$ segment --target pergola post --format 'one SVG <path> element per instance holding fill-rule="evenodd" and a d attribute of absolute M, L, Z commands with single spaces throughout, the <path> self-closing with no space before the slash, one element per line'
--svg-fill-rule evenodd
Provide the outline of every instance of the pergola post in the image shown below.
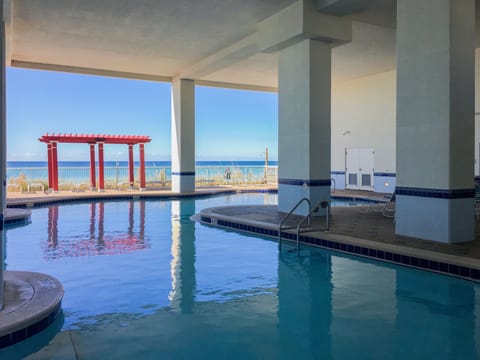
<path fill-rule="evenodd" d="M 59 190 L 58 181 L 58 158 L 57 149 L 58 143 L 56 142 L 52 142 L 52 181 L 53 191 L 57 191 Z"/>
<path fill-rule="evenodd" d="M 140 142 L 139 146 L 140 166 L 140 190 L 145 190 L 146 186 L 145 164 L 145 162 L 144 144 Z"/>
<path fill-rule="evenodd" d="M 128 144 L 129 162 L 129 184 L 130 188 L 133 188 L 134 184 L 134 163 L 133 148 L 133 144 Z"/>
<path fill-rule="evenodd" d="M 98 191 L 104 191 L 104 148 L 103 150 L 104 143 L 99 141 L 98 146 L 98 151 L 99 175 L 99 182 Z"/>
<path fill-rule="evenodd" d="M 52 163 L 52 145 L 49 141 L 49 143 L 47 143 L 47 149 L 48 167 L 48 187 L 50 191 L 53 187 L 53 182 Z"/>
<path fill-rule="evenodd" d="M 93 143 L 89 144 L 90 148 L 90 188 L 93 189 L 96 187 L 96 173 L 95 154 L 95 145 L 96 144 Z"/>

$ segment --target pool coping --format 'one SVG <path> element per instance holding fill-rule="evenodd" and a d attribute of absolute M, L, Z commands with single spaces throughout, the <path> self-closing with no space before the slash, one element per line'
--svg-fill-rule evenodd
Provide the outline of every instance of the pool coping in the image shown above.
<path fill-rule="evenodd" d="M 306 235 L 300 235 L 300 243 L 333 251 L 372 259 L 380 261 L 443 274 L 477 282 L 480 282 L 480 261 L 473 258 L 442 253 L 400 245 L 381 242 L 322 231 L 313 231 Z M 265 236 L 278 240 L 278 225 L 270 223 L 221 214 L 222 209 L 242 206 L 219 206 L 201 210 L 200 213 L 194 215 L 191 219 L 205 225 Z M 282 241 L 296 242 L 296 234 L 294 230 L 282 230 Z M 275 205 L 262 205 L 266 207 L 270 206 L 276 209 Z"/>
<path fill-rule="evenodd" d="M 64 291 L 62 284 L 56 279 L 51 276 L 42 273 L 23 271 L 4 271 L 5 295 L 9 294 L 11 296 L 5 296 L 3 310 L 0 310 L 0 349 L 10 346 L 38 333 L 46 328 L 54 322 L 60 310 Z"/>
<path fill-rule="evenodd" d="M 5 211 L 4 219 L 4 223 L 7 225 L 27 224 L 29 220 L 31 215 L 31 211 L 26 209 L 20 208 L 6 208 Z"/>
<path fill-rule="evenodd" d="M 54 194 L 46 194 L 36 197 L 14 198 L 7 198 L 7 208 L 11 209 L 20 208 L 28 209 L 53 205 L 82 203 L 90 201 L 110 201 L 141 200 L 148 200 L 161 199 L 172 200 L 182 198 L 199 198 L 220 195 L 224 195 L 240 193 L 277 193 L 277 189 L 272 187 L 267 187 L 263 188 L 226 188 L 204 189 L 197 189 L 192 192 L 181 193 L 169 191 L 133 191 L 89 192 L 79 193 L 65 192 Z"/>

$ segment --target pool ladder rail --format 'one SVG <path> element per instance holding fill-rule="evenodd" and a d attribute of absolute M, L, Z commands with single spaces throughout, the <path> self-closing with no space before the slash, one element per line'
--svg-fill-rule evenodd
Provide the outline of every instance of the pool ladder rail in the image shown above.
<path fill-rule="evenodd" d="M 282 246 L 282 231 L 296 229 L 296 242 L 297 252 L 299 252 L 300 246 L 300 234 L 304 229 L 304 232 L 309 231 L 329 231 L 329 222 L 330 204 L 326 201 L 320 201 L 317 205 L 312 208 L 311 201 L 307 198 L 301 198 L 295 205 L 281 220 L 279 224 L 278 230 L 278 234 L 279 250 Z M 302 203 L 306 202 L 308 206 L 308 214 L 303 217 L 295 226 L 283 227 L 286 221 Z M 313 214 L 317 212 L 321 208 L 326 208 L 326 228 L 313 229 L 311 218 Z M 307 227 L 302 227 L 305 223 L 307 221 Z"/>

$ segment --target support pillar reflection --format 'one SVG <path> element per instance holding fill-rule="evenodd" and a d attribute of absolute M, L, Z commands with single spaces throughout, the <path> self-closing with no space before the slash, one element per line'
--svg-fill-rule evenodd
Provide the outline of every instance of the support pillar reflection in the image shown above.
<path fill-rule="evenodd" d="M 190 199 L 179 201 L 173 200 L 171 204 L 172 208 L 172 246 L 171 250 L 173 258 L 171 262 L 172 289 L 169 296 L 170 302 L 173 309 L 182 313 L 192 313 L 194 309 L 195 299 L 196 280 L 195 265 L 195 224 L 189 219 L 195 212 L 195 201 Z"/>

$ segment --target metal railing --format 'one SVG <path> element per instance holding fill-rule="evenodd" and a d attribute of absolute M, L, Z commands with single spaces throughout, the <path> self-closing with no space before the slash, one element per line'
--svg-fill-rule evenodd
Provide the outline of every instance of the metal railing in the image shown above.
<path fill-rule="evenodd" d="M 328 231 L 329 229 L 330 204 L 326 201 L 320 201 L 316 206 L 312 208 L 310 200 L 307 198 L 301 198 L 295 205 L 281 220 L 278 229 L 278 234 L 279 250 L 282 246 L 282 230 L 287 230 L 296 229 L 296 241 L 297 253 L 299 253 L 300 245 L 300 234 L 302 230 L 303 225 L 307 222 L 308 231 L 314 231 L 318 230 L 324 231 Z M 287 227 L 284 228 L 283 226 L 286 221 L 303 202 L 307 202 L 309 209 L 308 214 L 303 217 L 295 226 Z M 314 213 L 318 212 L 320 208 L 326 208 L 326 228 L 322 229 L 313 229 L 312 224 L 311 218 Z"/>
<path fill-rule="evenodd" d="M 300 240 L 300 236 L 301 228 L 306 219 L 311 219 L 311 216 L 315 213 L 321 208 L 326 208 L 326 228 L 321 230 L 325 231 L 329 231 L 329 222 L 330 204 L 326 201 L 320 201 L 316 206 L 312 208 L 309 214 L 307 215 L 298 223 L 297 228 L 297 234 L 296 238 L 297 242 L 297 252 L 299 252 Z M 310 225 L 309 226 L 309 231 L 314 231 L 315 229 Z M 315 230 L 320 230 L 321 229 L 317 229 Z"/>
<path fill-rule="evenodd" d="M 281 220 L 279 224 L 278 231 L 278 235 L 279 247 L 281 250 L 282 240 L 282 230 L 294 229 L 297 227 L 293 227 L 283 228 L 283 225 L 285 222 L 293 213 L 304 201 L 308 204 L 308 212 L 310 215 L 311 211 L 311 203 L 309 199 L 307 198 L 301 198 L 295 205 Z M 307 215 L 308 219 L 308 225 L 310 226 L 311 221 L 311 217 Z"/>
<path fill-rule="evenodd" d="M 269 184 L 276 184 L 278 175 L 277 166 L 269 166 L 268 168 L 260 165 L 233 165 L 229 166 L 225 165 L 200 165 L 195 168 L 196 176 L 197 185 Z M 48 179 L 48 169 L 45 167 L 9 167 L 7 170 L 7 177 L 10 191 L 20 190 L 27 191 L 28 185 L 36 183 L 42 183 L 47 187 Z M 85 166 L 79 167 L 67 167 L 59 166 L 59 184 L 62 189 L 69 189 L 88 188 L 90 183 L 90 168 Z M 168 187 L 171 182 L 171 166 L 146 166 L 146 179 L 147 185 L 154 186 Z M 118 188 L 125 184 L 129 184 L 128 166 L 106 166 L 104 170 L 105 182 L 106 188 Z M 139 179 L 139 169 L 137 165 L 135 168 L 135 179 Z"/>

